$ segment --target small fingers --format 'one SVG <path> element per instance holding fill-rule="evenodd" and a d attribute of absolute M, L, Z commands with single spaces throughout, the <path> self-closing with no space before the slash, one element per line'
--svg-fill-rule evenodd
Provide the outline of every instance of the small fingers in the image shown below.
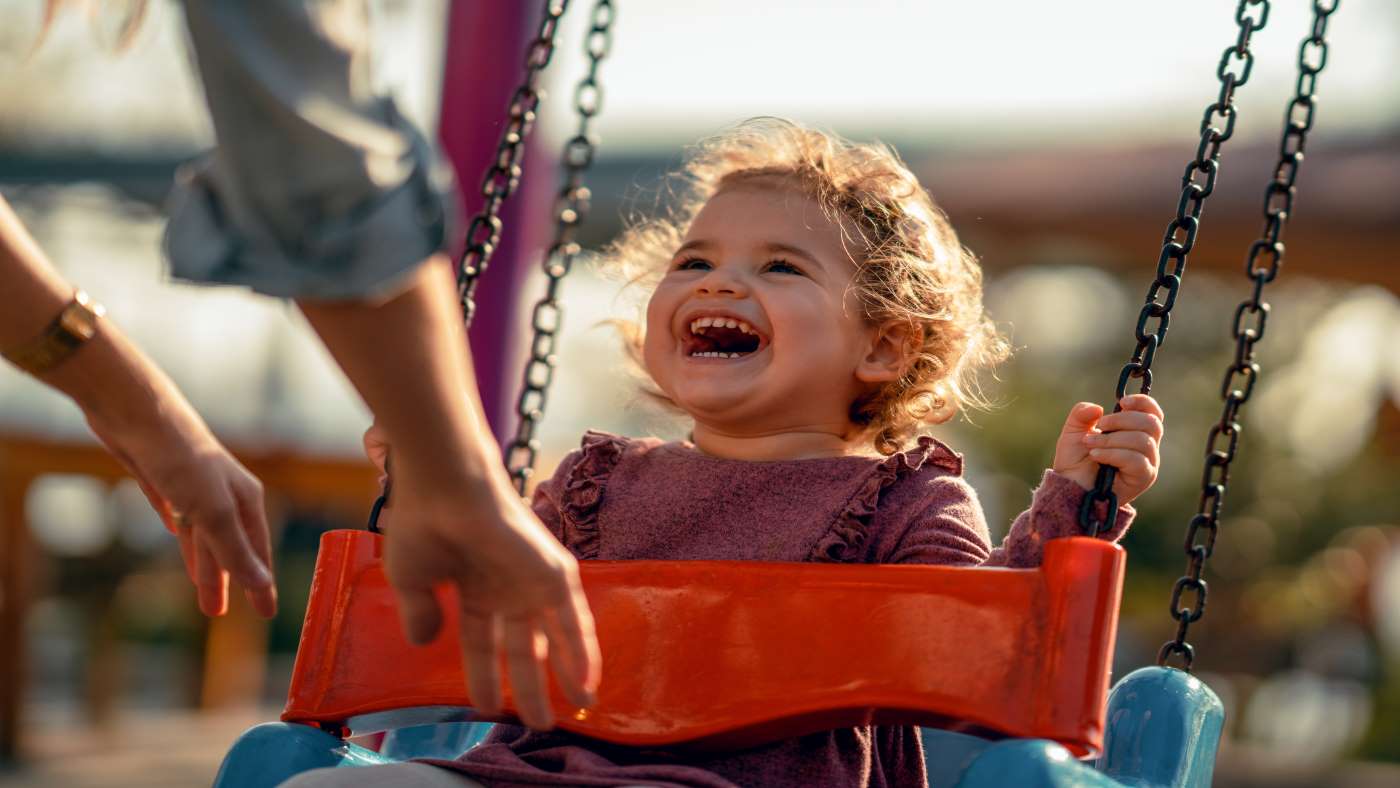
<path fill-rule="evenodd" d="M 1164 421 L 1165 415 L 1159 403 L 1151 395 L 1141 394 L 1134 394 L 1124 397 L 1119 403 L 1123 410 L 1150 414 L 1154 416 L 1160 421 Z"/>
<path fill-rule="evenodd" d="M 1082 433 L 1091 430 L 1103 415 L 1103 407 L 1091 402 L 1078 402 L 1071 408 L 1062 431 L 1066 433 Z"/>
<path fill-rule="evenodd" d="M 507 619 L 504 623 L 503 637 L 510 677 L 513 700 L 519 717 L 528 726 L 537 730 L 547 730 L 553 726 L 553 716 L 549 703 L 544 663 L 547 646 L 546 638 L 534 621 L 529 619 Z"/>
<path fill-rule="evenodd" d="M 1085 446 L 1090 448 L 1115 449 L 1126 449 L 1138 452 L 1153 460 L 1158 456 L 1158 445 L 1157 440 L 1147 433 L 1142 431 L 1122 431 L 1107 433 L 1087 433 L 1083 439 Z"/>
<path fill-rule="evenodd" d="M 459 634 L 468 692 L 474 708 L 482 715 L 488 717 L 500 714 L 502 707 L 501 682 L 497 658 L 500 648 L 500 620 L 498 616 L 479 614 L 463 610 L 460 621 Z"/>
<path fill-rule="evenodd" d="M 1154 467 L 1147 456 L 1138 451 L 1127 449 L 1097 448 L 1090 451 L 1090 457 L 1100 464 L 1113 466 L 1122 473 L 1138 479 L 1150 479 L 1154 477 Z"/>
<path fill-rule="evenodd" d="M 1155 414 L 1139 411 L 1124 410 L 1119 412 L 1104 416 L 1098 423 L 1098 429 L 1104 432 L 1130 432 L 1135 431 L 1144 433 L 1150 436 L 1155 440 L 1160 441 L 1164 434 L 1163 421 Z"/>

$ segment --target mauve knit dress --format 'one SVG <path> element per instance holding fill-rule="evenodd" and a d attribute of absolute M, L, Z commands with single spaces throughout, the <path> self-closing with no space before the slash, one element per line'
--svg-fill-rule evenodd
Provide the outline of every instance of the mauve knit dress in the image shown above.
<path fill-rule="evenodd" d="M 537 515 L 579 559 L 765 560 L 1029 567 L 1039 565 L 1044 540 L 1078 533 L 1077 509 L 1085 493 L 1074 481 L 1047 470 L 1029 509 L 1016 519 L 1001 546 L 993 550 L 976 492 L 962 479 L 962 458 L 934 438 L 921 438 L 914 448 L 884 459 L 857 456 L 764 462 L 730 460 L 707 456 L 691 445 L 588 432 L 579 450 L 565 457 L 553 478 L 539 484 L 532 504 Z M 927 786 L 919 730 L 908 726 L 863 726 L 813 734 L 742 751 L 696 755 L 619 747 L 565 732 L 539 733 L 514 725 L 497 725 L 486 741 L 454 761 L 428 761 L 471 776 L 490 786 L 677 786 L 715 788 L 746 786 Z M 1123 506 L 1112 538 L 1119 538 L 1134 515 L 1130 506 Z"/>

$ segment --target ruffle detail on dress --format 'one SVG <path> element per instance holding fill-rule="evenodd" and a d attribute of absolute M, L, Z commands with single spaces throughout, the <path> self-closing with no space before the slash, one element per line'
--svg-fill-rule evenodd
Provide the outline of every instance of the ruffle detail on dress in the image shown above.
<path fill-rule="evenodd" d="M 853 562 L 860 561 L 872 519 L 878 508 L 881 495 L 886 488 L 901 478 L 918 471 L 926 465 L 932 465 L 943 469 L 953 475 L 962 475 L 963 465 L 961 456 L 939 441 L 929 436 L 920 436 L 915 447 L 890 456 L 876 466 L 849 501 L 829 531 L 819 539 L 808 556 L 808 560 L 816 562 Z"/>
<path fill-rule="evenodd" d="M 600 547 L 600 538 L 597 520 L 603 494 L 612 471 L 621 458 L 627 443 L 625 438 L 603 432 L 587 431 L 581 442 L 581 456 L 572 469 L 562 491 L 560 506 L 563 523 L 563 542 L 578 558 L 591 559 L 598 557 Z"/>

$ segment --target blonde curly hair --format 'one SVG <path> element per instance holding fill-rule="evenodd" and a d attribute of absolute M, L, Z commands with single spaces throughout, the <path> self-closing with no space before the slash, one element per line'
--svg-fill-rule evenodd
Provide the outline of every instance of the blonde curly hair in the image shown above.
<path fill-rule="evenodd" d="M 961 407 L 988 407 L 977 383 L 979 372 L 1007 358 L 1011 349 L 983 310 L 981 270 L 975 256 L 961 245 L 949 221 L 891 147 L 881 144 L 859 144 L 779 118 L 752 119 L 696 145 L 667 182 L 670 208 L 651 218 L 633 222 L 603 253 L 602 269 L 650 291 L 665 273 L 688 228 L 706 202 L 726 186 L 759 180 L 797 189 L 817 202 L 842 230 L 855 267 L 851 288 L 870 324 L 902 321 L 908 324 L 907 361 L 902 376 L 859 397 L 850 407 L 851 422 L 864 430 L 881 454 L 896 454 L 923 425 L 947 422 Z M 640 323 L 617 320 L 630 356 L 640 364 L 644 332 Z M 653 388 L 646 394 L 674 407 L 665 396 Z"/>

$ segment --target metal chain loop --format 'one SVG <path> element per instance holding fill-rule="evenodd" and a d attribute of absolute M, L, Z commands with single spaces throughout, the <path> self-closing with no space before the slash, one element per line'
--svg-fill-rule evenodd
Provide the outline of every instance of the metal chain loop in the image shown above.
<path fill-rule="evenodd" d="M 523 495 L 537 459 L 539 445 L 535 433 L 548 399 L 548 389 L 554 375 L 557 336 L 562 320 L 562 307 L 558 300 L 561 282 L 570 271 L 580 250 L 575 240 L 576 231 L 589 211 L 591 194 L 584 184 L 584 176 L 595 156 L 597 142 L 591 134 L 591 122 L 603 106 L 603 91 L 598 81 L 599 68 L 612 46 L 612 23 L 616 14 L 611 0 L 596 0 L 584 48 L 589 68 L 574 90 L 574 107 L 579 119 L 578 131 L 565 143 L 562 155 L 566 175 L 556 201 L 556 230 L 554 239 L 543 258 L 541 266 L 547 278 L 545 292 L 533 309 L 530 352 L 516 409 L 518 419 L 516 433 L 506 450 L 506 465 L 517 491 Z"/>
<path fill-rule="evenodd" d="M 1185 168 L 1176 214 L 1167 227 L 1157 267 L 1157 274 L 1148 291 L 1134 334 L 1137 344 L 1131 358 L 1121 369 L 1114 402 L 1119 403 L 1127 394 L 1131 380 L 1139 379 L 1139 393 L 1150 393 L 1152 382 L 1152 362 L 1164 343 L 1188 258 L 1195 244 L 1205 201 L 1213 193 L 1220 168 L 1219 158 L 1222 144 L 1233 136 L 1237 114 L 1234 102 L 1234 91 L 1249 80 L 1255 56 L 1249 48 L 1252 34 L 1266 27 L 1270 9 L 1269 0 L 1240 0 L 1234 17 L 1239 29 L 1235 42 L 1224 50 L 1216 72 L 1221 85 L 1217 100 L 1206 108 L 1200 127 L 1201 138 L 1194 158 Z M 1113 490 L 1117 470 L 1105 464 L 1099 468 L 1094 488 L 1086 495 L 1079 511 L 1079 522 L 1084 534 L 1096 537 L 1111 531 L 1117 519 L 1118 499 Z M 1115 413 L 1122 408 L 1115 403 Z"/>
<path fill-rule="evenodd" d="M 1177 623 L 1176 635 L 1159 650 L 1158 664 L 1166 667 L 1173 656 L 1180 657 L 1183 669 L 1190 672 L 1196 652 L 1187 641 L 1190 626 L 1204 615 L 1208 588 L 1202 577 L 1207 559 L 1212 555 L 1229 477 L 1230 465 L 1236 456 L 1241 432 L 1240 411 L 1252 394 L 1261 369 L 1254 359 L 1254 347 L 1264 336 L 1270 306 L 1262 300 L 1264 286 L 1276 278 L 1284 258 L 1283 230 L 1292 212 L 1297 170 L 1303 156 L 1305 137 L 1313 122 L 1315 76 L 1325 66 L 1328 45 L 1324 36 L 1328 18 L 1337 8 L 1339 0 L 1330 3 L 1314 0 L 1312 31 L 1299 47 L 1297 90 L 1286 111 L 1278 164 L 1264 194 L 1264 227 L 1260 238 L 1250 245 L 1245 264 L 1245 274 L 1252 280 L 1252 294 L 1236 308 L 1231 333 L 1237 344 L 1234 359 L 1227 368 L 1220 392 L 1224 403 L 1220 420 L 1209 429 L 1198 510 L 1189 522 L 1183 547 L 1188 560 L 1186 574 L 1176 581 L 1169 604 L 1169 613 Z M 1298 108 L 1306 108 L 1306 115 L 1299 116 Z"/>
<path fill-rule="evenodd" d="M 560 21 L 570 0 L 546 0 L 543 17 L 535 36 L 528 45 L 524 61 L 525 71 L 523 81 L 510 98 L 506 126 L 499 141 L 495 157 L 483 178 L 481 189 L 486 201 L 467 227 L 462 255 L 458 262 L 457 284 L 464 322 L 469 328 L 475 313 L 474 292 L 480 276 L 485 270 L 500 241 L 503 225 L 499 213 L 518 185 L 522 171 L 520 161 L 542 97 L 537 87 L 542 72 L 552 59 Z M 391 480 L 386 480 L 384 487 L 373 506 L 368 521 L 368 531 L 381 533 L 378 522 L 390 496 Z"/>
<path fill-rule="evenodd" d="M 560 20 L 570 0 L 547 0 L 542 19 L 535 37 L 529 44 L 524 61 L 526 74 L 509 102 L 507 122 L 500 139 L 495 158 L 483 178 L 481 192 L 486 201 L 468 226 L 464 249 L 458 263 L 458 291 L 465 323 L 470 326 L 475 310 L 474 293 L 480 276 L 485 270 L 500 241 L 502 224 L 499 213 L 518 185 L 522 172 L 520 163 L 526 139 L 533 125 L 542 96 L 537 86 L 542 72 L 552 60 Z"/>

